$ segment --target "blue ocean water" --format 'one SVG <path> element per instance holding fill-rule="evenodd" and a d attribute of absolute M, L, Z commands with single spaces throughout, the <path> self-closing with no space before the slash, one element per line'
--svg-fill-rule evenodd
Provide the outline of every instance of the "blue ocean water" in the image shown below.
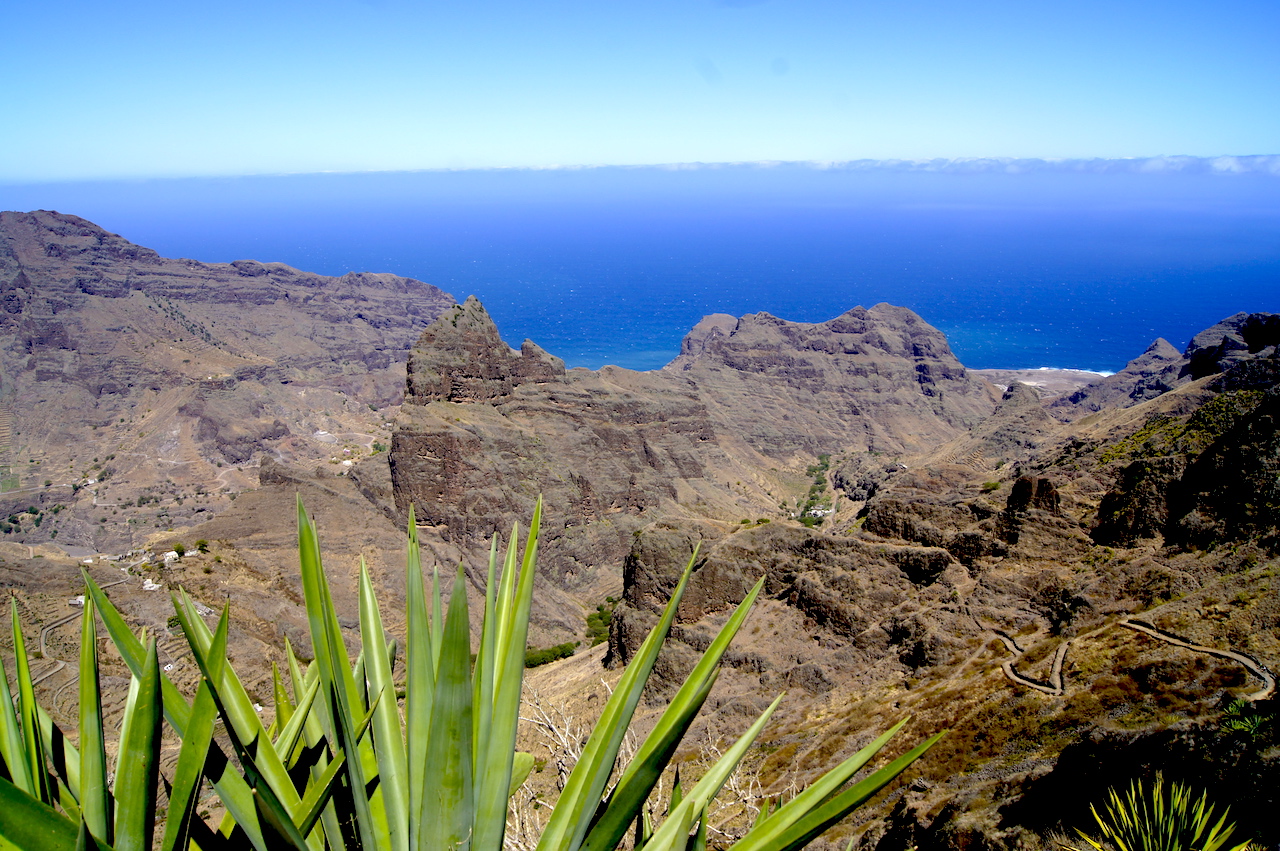
<path fill-rule="evenodd" d="M 883 301 L 908 306 L 947 334 L 958 357 L 969 367 L 1067 367 L 1117 371 L 1159 335 L 1181 348 L 1194 333 L 1237 311 L 1280 311 L 1280 178 L 1268 176 L 1101 174 L 956 174 L 849 172 L 808 168 L 654 168 L 325 175 L 0 186 L 0 208 L 73 212 L 165 255 L 215 262 L 247 258 L 283 262 L 313 272 L 388 271 L 434 283 L 460 299 L 478 294 L 511 345 L 529 337 L 573 366 L 655 369 L 673 358 L 686 331 L 706 313 L 770 313 L 790 320 L 816 322 Z"/>

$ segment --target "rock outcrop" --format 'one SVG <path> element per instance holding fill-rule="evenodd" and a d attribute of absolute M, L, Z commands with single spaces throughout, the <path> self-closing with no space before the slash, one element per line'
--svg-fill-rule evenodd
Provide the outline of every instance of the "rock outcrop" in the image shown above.
<path fill-rule="evenodd" d="M 307 638 L 293 553 L 298 495 L 318 519 L 339 617 L 352 624 L 360 565 L 392 602 L 404 595 L 401 525 L 413 505 L 426 559 L 482 583 L 488 536 L 528 519 L 539 493 L 546 502 L 531 643 L 545 645 L 581 637 L 584 611 L 617 594 L 607 657 L 621 663 L 633 654 L 696 548 L 700 555 L 640 713 L 651 720 L 734 606 L 761 577 L 764 591 L 734 645 L 691 742 L 717 743 L 743 729 L 783 688 L 790 692 L 742 772 L 744 796 L 777 796 L 855 751 L 907 714 L 914 719 L 899 742 L 950 729 L 879 812 L 888 820 L 838 827 L 840 847 L 1037 851 L 1050 833 L 1082 822 L 1105 781 L 1194 759 L 1205 777 L 1243 779 L 1228 788 L 1244 833 L 1274 845 L 1275 749 L 1230 729 L 1226 717 L 1280 658 L 1279 514 L 1280 322 L 1273 314 L 1239 314 L 1197 336 L 1181 355 L 1161 340 L 1124 370 L 1048 407 L 1034 388 L 1001 377 L 1003 396 L 957 362 L 939 333 L 900 307 L 857 308 L 824 324 L 790 323 L 765 314 L 708 317 L 690 332 L 676 361 L 657 373 L 570 369 L 531 342 L 512 350 L 474 298 L 459 306 L 427 284 L 382 275 L 312 276 L 274 264 L 170 261 L 73 217 L 40 213 L 0 215 L 0 515 L 13 538 L 85 544 L 207 542 L 211 547 L 111 588 L 130 623 L 163 635 L 170 610 L 152 579 L 234 607 L 231 649 L 254 697 L 271 695 L 270 655 L 286 635 L 305 656 Z M 80 559 L 0 541 L 0 581 L 39 622 L 51 659 L 74 659 L 75 624 L 60 624 L 79 581 Z M 601 702 L 599 649 L 562 664 L 589 668 L 590 694 L 560 686 L 587 724 Z M 41 681 L 42 697 L 72 695 L 71 665 Z M 178 653 L 171 678 L 192 688 L 200 672 Z M 1263 698 L 1239 713 L 1274 724 Z M 549 700 L 563 669 L 541 672 Z M 121 576 L 115 565 L 98 565 L 98 578 Z"/>
<path fill-rule="evenodd" d="M 391 445 L 390 462 L 397 509 L 404 516 L 412 504 L 420 522 L 441 527 L 452 541 L 476 541 L 504 528 L 513 516 L 527 516 L 540 493 L 558 525 L 567 529 L 612 528 L 607 541 L 590 536 L 599 549 L 592 564 L 621 561 L 636 524 L 668 515 L 759 516 L 777 513 L 788 464 L 851 445 L 904 451 L 948 439 L 989 413 L 997 401 L 989 384 L 966 374 L 940 334 L 909 311 L 882 305 L 870 310 L 858 308 L 822 325 L 791 323 L 761 313 L 730 322 L 723 316 L 707 317 L 687 338 L 680 357 L 663 371 L 642 374 L 618 368 L 565 370 L 562 363 L 527 340 L 519 353 L 507 346 L 478 301 L 471 299 L 441 315 L 423 334 L 409 357 L 406 397 Z M 576 559 L 554 572 L 578 574 L 593 567 Z M 559 563 L 554 533 L 546 549 L 550 564 Z"/>
<path fill-rule="evenodd" d="M 1053 403 L 1052 408 L 1062 416 L 1069 417 L 1110 408 L 1131 406 L 1157 397 L 1189 382 L 1215 374 L 1248 371 L 1249 367 L 1275 360 L 1276 347 L 1280 344 L 1280 314 L 1240 312 L 1195 335 L 1181 355 L 1163 338 L 1158 339 L 1141 355 L 1128 363 L 1125 368 Z"/>
<path fill-rule="evenodd" d="M 783 459 L 849 450 L 888 453 L 917 452 L 960 435 L 992 412 L 998 398 L 989 384 L 969 374 L 952 353 L 943 335 L 908 309 L 882 304 L 869 309 L 857 307 L 827 322 L 814 324 L 789 322 L 765 313 L 743 316 L 729 334 L 719 320 L 710 329 L 701 324 L 676 361 L 665 369 L 693 381 L 721 431 L 732 433 L 767 456 Z"/>
<path fill-rule="evenodd" d="M 1087 412 L 1097 411 L 1110 407 L 1130 406 L 1163 394 L 1184 381 L 1183 370 L 1187 362 L 1169 342 L 1159 337 L 1138 357 L 1130 361 L 1125 368 L 1055 402 L 1054 408 L 1061 411 L 1077 410 Z"/>
<path fill-rule="evenodd" d="M 1276 348 L 1280 343 L 1280 314 L 1251 313 L 1240 312 L 1199 333 L 1192 339 L 1184 353 L 1187 362 L 1182 372 L 1188 377 L 1194 379 L 1228 371 L 1238 363 L 1259 358 L 1275 357 Z"/>

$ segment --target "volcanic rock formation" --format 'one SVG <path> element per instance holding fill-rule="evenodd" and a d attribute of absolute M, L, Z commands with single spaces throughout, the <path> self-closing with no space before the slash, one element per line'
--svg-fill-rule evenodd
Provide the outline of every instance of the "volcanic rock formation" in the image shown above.
<path fill-rule="evenodd" d="M 733 648 L 681 765 L 695 766 L 785 689 L 790 693 L 739 777 L 742 807 L 757 806 L 859 748 L 906 714 L 905 740 L 951 731 L 860 823 L 840 826 L 834 842 L 884 849 L 1036 851 L 1052 832 L 1082 824 L 1105 785 L 1154 770 L 1201 776 L 1248 834 L 1274 846 L 1277 774 L 1270 672 L 1280 659 L 1279 517 L 1280 317 L 1240 313 L 1199 334 L 1181 354 L 1160 340 L 1118 374 L 1053 397 L 1002 372 L 999 390 L 957 362 L 940 333 L 902 307 L 856 308 L 826 323 L 792 323 L 764 314 L 703 319 L 663 371 L 573 370 L 531 342 L 512 350 L 474 298 L 459 306 L 430 285 L 386 275 L 313 276 L 277 264 L 170 261 L 70 215 L 0 213 L 0 527 L 0 580 L 40 639 L 39 691 L 58 720 L 68 715 L 78 629 L 67 617 L 82 566 L 104 582 L 131 624 L 158 636 L 171 679 L 189 689 L 200 674 L 168 628 L 165 588 L 183 587 L 207 607 L 232 606 L 230 654 L 267 713 L 283 636 L 306 658 L 309 649 L 293 551 L 298 496 L 316 516 L 342 627 L 353 624 L 361 564 L 393 609 L 404 593 L 401 525 L 413 507 L 425 556 L 448 581 L 459 566 L 478 590 L 491 534 L 528 520 L 539 493 L 544 500 L 541 572 L 531 638 L 540 647 L 582 637 L 584 613 L 615 596 L 607 662 L 629 659 L 695 550 L 694 573 L 641 715 L 650 722 L 735 603 L 762 577 L 765 589 Z M 590 724 L 614 671 L 601 667 L 604 647 L 529 673 L 540 696 Z M 121 563 L 61 551 L 49 543 L 144 549 Z M 126 680 L 117 666 L 108 704 L 119 705 Z M 185 540 L 188 555 L 165 563 L 158 554 Z M 405 626 L 389 616 L 385 628 L 402 640 Z M 733 821 L 711 824 L 731 837 Z"/>
<path fill-rule="evenodd" d="M 25 530 L 24 541 L 52 540 L 99 549 L 127 549 L 143 542 L 147 533 L 224 508 L 229 495 L 256 485 L 257 458 L 263 454 L 308 465 L 364 457 L 388 430 L 378 410 L 396 404 L 403 394 L 406 353 L 424 327 L 454 301 L 434 286 L 388 274 L 352 273 L 336 278 L 300 272 L 282 264 L 246 261 L 218 265 L 163 257 L 74 216 L 42 211 L 33 213 L 0 212 L 0 427 L 0 468 L 7 483 L 0 498 L 0 514 L 35 507 L 66 506 L 51 522 Z"/>

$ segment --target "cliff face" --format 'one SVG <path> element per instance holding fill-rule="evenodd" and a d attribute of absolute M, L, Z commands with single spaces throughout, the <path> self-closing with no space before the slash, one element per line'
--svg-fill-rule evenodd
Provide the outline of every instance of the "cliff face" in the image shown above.
<path fill-rule="evenodd" d="M 778 514 L 778 504 L 789 497 L 790 466 L 851 445 L 897 451 L 949 438 L 991 411 L 997 399 L 989 385 L 966 374 L 940 334 L 907 310 L 881 305 L 869 311 L 860 308 L 819 326 L 786 322 L 764 314 L 741 318 L 710 317 L 692 331 L 674 365 L 656 373 L 639 373 L 611 367 L 598 371 L 570 370 L 529 341 L 518 354 L 505 345 L 478 301 L 470 300 L 440 316 L 424 333 L 410 355 L 406 398 L 391 445 L 390 462 L 397 509 L 403 517 L 412 503 L 421 522 L 442 527 L 452 541 L 477 540 L 503 528 L 513 516 L 528 516 L 539 493 L 559 526 L 584 529 L 601 521 L 614 531 L 605 542 L 592 534 L 598 561 L 620 562 L 636 524 L 664 516 L 755 517 Z M 546 548 L 547 560 L 561 574 L 585 569 L 577 555 L 563 565 L 554 533 Z"/>
<path fill-rule="evenodd" d="M 907 310 L 881 305 L 811 325 L 765 315 L 708 317 L 688 334 L 677 360 L 657 373 L 571 369 L 530 342 L 513 351 L 475 300 L 459 305 L 427 284 L 381 275 L 314 276 L 276 264 L 170 261 L 69 215 L 0 214 L 0 513 L 21 527 L 0 540 L 0 579 L 48 634 L 51 659 L 74 660 L 75 624 L 57 627 L 79 582 L 80 560 L 3 541 L 119 547 L 186 541 L 189 556 L 146 577 L 234 607 L 232 649 L 255 697 L 270 703 L 270 654 L 284 636 L 307 647 L 293 552 L 297 495 L 318 518 L 340 617 L 353 617 L 360 563 L 392 602 L 403 594 L 402 520 L 414 506 L 423 544 L 446 575 L 459 564 L 479 587 L 490 535 L 527 521 L 539 493 L 546 500 L 532 643 L 542 646 L 581 636 L 583 610 L 617 594 L 608 661 L 631 656 L 696 546 L 701 553 L 642 713 L 652 718 L 732 607 L 761 576 L 766 589 L 735 645 L 693 740 L 714 742 L 743 728 L 783 688 L 790 692 L 743 774 L 743 788 L 774 796 L 851 753 L 908 713 L 906 739 L 951 730 L 882 809 L 888 821 L 840 828 L 864 849 L 1035 851 L 1051 831 L 1081 824 L 1104 786 L 1153 769 L 1200 775 L 1269 846 L 1280 838 L 1268 821 L 1280 784 L 1274 750 L 1227 732 L 1222 707 L 1262 692 L 1280 654 L 1278 317 L 1240 313 L 1199 334 L 1182 354 L 1160 340 L 1121 372 L 1047 406 L 1033 387 L 1012 382 L 1001 395 L 955 361 L 941 335 Z M 163 635 L 170 607 L 135 577 L 110 591 L 132 622 Z M 556 685 L 559 671 L 538 669 L 533 685 L 589 720 L 600 705 Z M 70 696 L 74 663 L 41 683 L 45 696 Z M 176 653 L 174 680 L 193 688 L 200 672 Z M 580 655 L 593 686 L 607 672 Z M 208 555 L 190 552 L 197 538 L 212 542 Z"/>
<path fill-rule="evenodd" d="M 244 260 L 224 265 L 165 258 L 77 217 L 42 211 L 33 213 L 0 212 L 0 328 L 38 361 L 28 368 L 67 372 L 57 361 L 61 351 L 81 352 L 95 330 L 83 312 L 103 308 L 105 299 L 117 310 L 151 310 L 150 328 L 158 339 L 168 331 L 190 351 L 217 351 L 227 357 L 283 369 L 304 369 L 348 362 L 376 371 L 401 362 L 418 333 L 453 300 L 434 286 L 389 274 L 351 273 L 337 278 L 301 272 L 285 265 Z M 217 310 L 236 311 L 218 326 Z M 112 367 L 112 360 L 104 358 L 94 368 Z M 105 353 L 89 349 L 82 358 Z M 130 333 L 117 325 L 113 331 Z"/>
<path fill-rule="evenodd" d="M 452 541 L 475 543 L 497 532 L 505 534 L 513 518 L 528 518 L 539 495 L 545 500 L 547 572 L 569 585 L 594 582 L 599 567 L 619 562 L 643 516 L 675 506 L 679 492 L 695 490 L 708 474 L 708 466 L 729 467 L 704 408 L 687 382 L 613 368 L 598 371 L 570 370 L 528 341 L 517 354 L 506 345 L 475 298 L 442 314 L 423 334 L 410 356 L 406 397 L 392 439 L 389 460 L 397 510 L 404 516 L 413 504 L 419 523 L 437 526 Z"/>
<path fill-rule="evenodd" d="M 1269 676 L 1280 656 L 1280 556 L 1277 425 L 1280 375 L 1272 314 L 1237 315 L 1196 337 L 1182 356 L 1158 343 L 1123 374 L 1103 379 L 1054 412 L 1072 411 L 1069 423 L 1053 418 L 1030 387 L 1013 385 L 992 415 L 950 443 L 897 461 L 858 450 L 834 456 L 829 477 L 837 508 L 818 531 L 783 523 L 737 525 L 669 520 L 643 528 L 625 562 L 623 601 L 614 613 L 608 660 L 623 662 L 635 651 L 698 541 L 703 544 L 669 645 L 659 663 L 655 711 L 751 584 L 763 576 L 766 591 L 728 662 L 734 697 L 719 704 L 709 730 L 732 726 L 742 707 L 789 690 L 754 776 L 777 789 L 818 761 L 846 756 L 895 719 L 911 713 L 914 740 L 947 728 L 951 731 L 919 766 L 919 779 L 900 792 L 889 820 L 859 835 L 862 848 L 1046 848 L 1044 836 L 1088 822 L 1088 808 L 1108 786 L 1157 770 L 1200 777 L 1249 833 L 1274 843 L 1277 831 L 1265 816 L 1275 805 L 1280 763 L 1260 738 L 1248 743 L 1226 731 L 1223 710 L 1239 698 L 1259 701 L 1244 711 L 1274 717 Z"/>
<path fill-rule="evenodd" d="M 666 368 L 692 381 L 722 430 L 733 433 L 769 457 L 812 456 L 849 449 L 894 454 L 919 451 L 960 434 L 992 412 L 998 398 L 989 384 L 970 374 L 953 355 L 943 335 L 908 309 L 882 304 L 869 309 L 858 307 L 828 322 L 812 324 L 788 322 L 763 313 L 741 317 L 731 332 L 724 333 L 724 323 L 695 330 L 679 358 Z"/>
<path fill-rule="evenodd" d="M 257 485 L 256 463 L 263 453 L 309 466 L 367 456 L 376 440 L 386 441 L 387 428 L 378 411 L 398 402 L 404 390 L 404 362 L 413 340 L 453 300 L 434 286 L 388 274 L 349 274 L 335 278 L 247 260 L 223 265 L 166 258 L 74 216 L 42 211 L 33 213 L 0 212 L 0 417 L 9 427 L 0 440 L 0 466 L 14 482 L 4 488 L 22 494 L 4 513 L 43 501 L 73 506 L 54 522 L 26 532 L 33 543 L 57 532 L 59 542 L 101 549 L 129 549 L 151 531 L 224 508 L 230 494 Z M 74 505 L 91 498 L 83 513 Z M 112 511 L 91 511 L 95 503 Z"/>

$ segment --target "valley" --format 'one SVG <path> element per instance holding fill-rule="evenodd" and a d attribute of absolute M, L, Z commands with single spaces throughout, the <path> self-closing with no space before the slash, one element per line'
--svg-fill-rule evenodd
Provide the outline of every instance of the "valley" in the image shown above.
<path fill-rule="evenodd" d="M 231 655 L 254 699 L 271 713 L 271 662 L 283 663 L 283 639 L 310 655 L 295 548 L 297 499 L 316 517 L 341 624 L 352 632 L 361 559 L 393 612 L 404 597 L 404 525 L 413 509 L 425 555 L 448 581 L 460 569 L 479 593 L 491 537 L 527 520 L 541 495 L 544 519 L 530 646 L 584 641 L 587 614 L 616 597 L 607 644 L 528 671 L 542 705 L 588 724 L 609 681 L 636 650 L 696 547 L 697 565 L 641 712 L 650 722 L 733 606 L 762 575 L 766 586 L 690 741 L 713 750 L 784 690 L 789 695 L 752 759 L 742 795 L 750 805 L 787 792 L 910 714 L 909 739 L 951 730 L 925 759 L 856 821 L 833 830 L 829 847 L 1034 850 L 1079 823 L 1105 786 L 1156 769 L 1210 783 L 1247 832 L 1273 845 L 1278 837 L 1265 816 L 1280 787 L 1275 739 L 1234 737 L 1223 722 L 1239 699 L 1273 720 L 1280 639 L 1280 355 L 1280 316 L 1240 313 L 1197 335 L 1182 353 L 1161 339 L 1117 374 L 965 369 L 938 330 L 904 307 L 856 307 L 824 323 L 793 323 L 764 313 L 707 317 L 687 334 L 680 356 L 660 371 L 570 369 L 531 340 L 512 350 L 478 300 L 454 298 L 423 282 L 368 272 L 327 279 L 276 264 L 168 260 L 71 215 L 0 213 L 0 518 L 0 582 L 18 602 L 29 646 L 39 648 L 40 696 L 56 715 L 73 700 L 79 570 L 88 569 L 134 625 L 161 635 L 167 674 L 183 689 L 199 676 L 172 629 L 168 590 L 184 588 L 210 612 L 231 605 Z M 554 753 L 551 770 L 533 775 L 532 796 L 555 796 Z M 107 699 L 128 682 L 116 660 Z M 742 812 L 723 814 L 725 836 L 741 827 Z M 535 724 L 525 733 L 531 752 L 543 747 Z"/>

